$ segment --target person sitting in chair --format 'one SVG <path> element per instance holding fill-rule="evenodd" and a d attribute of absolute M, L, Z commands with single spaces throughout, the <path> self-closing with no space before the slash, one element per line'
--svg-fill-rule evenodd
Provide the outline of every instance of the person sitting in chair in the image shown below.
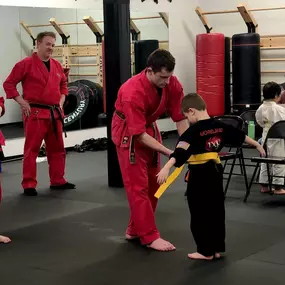
<path fill-rule="evenodd" d="M 262 139 L 262 143 L 264 143 L 268 132 L 272 125 L 281 120 L 285 120 L 285 108 L 279 104 L 281 99 L 281 89 L 280 85 L 274 82 L 268 82 L 263 88 L 263 94 L 264 100 L 262 105 L 258 109 L 255 114 L 258 125 L 263 128 Z M 273 176 L 273 180 L 272 184 L 274 189 L 274 194 L 285 194 L 284 184 L 285 172 L 285 165 L 279 165 L 269 165 L 271 169 L 271 173 Z M 283 139 L 267 139 L 267 146 L 268 154 L 271 156 L 285 157 L 285 145 Z M 267 167 L 266 163 L 262 163 L 260 173 L 259 182 L 261 185 L 261 193 L 267 193 L 270 191 L 268 187 L 268 178 Z"/>

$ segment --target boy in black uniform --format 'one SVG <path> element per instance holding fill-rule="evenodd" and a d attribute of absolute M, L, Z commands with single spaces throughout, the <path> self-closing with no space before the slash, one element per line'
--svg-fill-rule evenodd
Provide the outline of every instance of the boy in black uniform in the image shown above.
<path fill-rule="evenodd" d="M 198 95 L 193 93 L 185 96 L 182 102 L 182 111 L 188 119 L 191 127 L 183 133 L 178 142 L 174 151 L 171 155 L 169 160 L 157 175 L 159 184 L 164 183 L 168 177 L 171 166 L 180 167 L 188 161 L 189 165 L 187 192 L 187 197 L 191 218 L 191 230 L 197 246 L 197 253 L 187 254 L 190 259 L 200 259 L 211 260 L 215 258 L 219 258 L 221 252 L 225 252 L 225 213 L 223 183 L 223 168 L 220 162 L 218 154 L 225 144 L 229 144 L 233 146 L 239 146 L 244 142 L 250 145 L 255 146 L 263 157 L 265 152 L 261 145 L 257 142 L 246 136 L 244 132 L 235 128 L 225 124 L 214 118 L 210 118 L 207 112 L 205 101 Z"/>

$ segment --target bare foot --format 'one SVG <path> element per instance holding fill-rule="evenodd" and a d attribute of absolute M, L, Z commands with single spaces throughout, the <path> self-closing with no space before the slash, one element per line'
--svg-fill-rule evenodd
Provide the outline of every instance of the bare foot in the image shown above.
<path fill-rule="evenodd" d="M 269 193 L 270 191 L 268 187 L 262 187 L 260 191 L 262 193 Z"/>
<path fill-rule="evenodd" d="M 277 195 L 284 195 L 285 194 L 285 190 L 283 189 L 277 189 L 279 190 L 274 190 L 274 194 Z"/>
<path fill-rule="evenodd" d="M 158 251 L 172 251 L 176 249 L 171 243 L 160 238 L 158 238 L 158 239 L 154 241 L 149 245 L 147 247 L 151 248 Z"/>
<path fill-rule="evenodd" d="M 134 236 L 127 234 L 125 236 L 126 240 L 132 240 L 140 238 L 138 236 Z"/>
<path fill-rule="evenodd" d="M 220 257 L 221 259 L 221 254 L 217 253 L 215 253 L 215 258 L 219 259 Z"/>
<path fill-rule="evenodd" d="M 192 259 L 201 260 L 213 260 L 214 256 L 207 257 L 200 254 L 201 253 L 196 252 L 195 253 L 189 254 L 188 253 L 188 258 Z"/>
<path fill-rule="evenodd" d="M 0 243 L 6 243 L 4 244 L 9 243 L 11 242 L 11 239 L 5 236 L 0 235 Z"/>

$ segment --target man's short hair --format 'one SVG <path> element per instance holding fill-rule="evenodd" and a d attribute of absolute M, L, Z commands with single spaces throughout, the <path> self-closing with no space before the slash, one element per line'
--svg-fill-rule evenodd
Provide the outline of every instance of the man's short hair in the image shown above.
<path fill-rule="evenodd" d="M 163 69 L 165 69 L 169 72 L 171 72 L 174 70 L 175 66 L 175 59 L 171 54 L 169 51 L 162 49 L 158 49 L 153 52 L 152 52 L 148 58 L 147 63 L 147 67 L 152 69 L 154 73 L 159 72 Z"/>
<path fill-rule="evenodd" d="M 54 32 L 48 31 L 44 31 L 46 32 L 42 32 L 38 34 L 36 39 L 38 39 L 36 40 L 40 42 L 42 41 L 44 37 L 48 36 L 53 38 L 56 39 L 56 34 Z"/>
<path fill-rule="evenodd" d="M 197 110 L 202 111 L 206 110 L 206 104 L 202 97 L 196 93 L 189 93 L 183 97 L 181 105 L 181 110 L 183 113 L 187 113 L 190 108 L 193 108 Z"/>
<path fill-rule="evenodd" d="M 269 82 L 265 84 L 263 88 L 263 98 L 266 100 L 274 99 L 276 96 L 280 96 L 281 92 L 281 88 L 280 85 L 275 82 Z"/>

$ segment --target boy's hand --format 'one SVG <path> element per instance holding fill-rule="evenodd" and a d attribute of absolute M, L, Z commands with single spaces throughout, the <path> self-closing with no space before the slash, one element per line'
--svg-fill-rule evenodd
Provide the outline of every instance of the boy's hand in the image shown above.
<path fill-rule="evenodd" d="M 257 149 L 261 156 L 264 157 L 266 156 L 266 154 L 264 149 L 260 144 L 258 147 L 257 145 Z"/>
<path fill-rule="evenodd" d="M 168 178 L 170 169 L 166 167 L 165 167 L 163 168 L 162 168 L 160 172 L 157 175 L 157 181 L 159 185 L 164 184 L 162 183 L 166 182 L 167 178 Z"/>

